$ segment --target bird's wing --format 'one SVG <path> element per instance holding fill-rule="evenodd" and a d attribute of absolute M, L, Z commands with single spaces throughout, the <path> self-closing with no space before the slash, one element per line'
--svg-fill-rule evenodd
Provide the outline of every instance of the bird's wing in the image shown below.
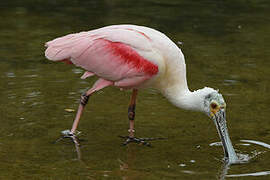
<path fill-rule="evenodd" d="M 52 40 L 46 43 L 47 48 L 45 54 L 48 59 L 55 61 L 69 60 L 74 64 L 83 68 L 88 71 L 93 73 L 104 79 L 116 82 L 119 81 L 126 81 L 131 78 L 136 77 L 144 77 L 145 80 L 158 73 L 158 65 L 149 59 L 153 53 L 153 49 L 151 43 L 151 39 L 143 32 L 128 27 L 124 28 L 116 26 L 107 27 L 91 31 L 72 34 Z"/>

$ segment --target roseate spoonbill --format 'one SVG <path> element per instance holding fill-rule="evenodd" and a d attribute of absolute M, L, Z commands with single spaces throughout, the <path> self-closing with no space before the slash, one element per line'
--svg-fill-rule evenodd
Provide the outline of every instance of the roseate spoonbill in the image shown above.
<path fill-rule="evenodd" d="M 113 25 L 94 30 L 72 34 L 57 38 L 44 44 L 47 48 L 44 55 L 50 60 L 55 61 L 63 61 L 81 67 L 87 71 L 82 75 L 82 79 L 95 75 L 99 78 L 92 87 L 82 95 L 78 109 L 72 128 L 67 134 L 74 137 L 82 112 L 90 96 L 99 90 L 108 86 L 114 86 L 125 89 L 132 89 L 132 95 L 128 109 L 129 129 L 129 135 L 125 143 L 143 141 L 144 139 L 134 138 L 134 127 L 135 107 L 138 90 L 149 87 L 158 89 L 171 103 L 180 108 L 204 112 L 214 120 L 220 137 L 222 142 L 225 155 L 229 160 L 233 161 L 237 159 L 227 131 L 225 113 L 226 104 L 221 94 L 217 91 L 211 88 L 207 87 L 194 91 L 190 91 L 187 84 L 186 75 L 186 68 L 184 56 L 179 48 L 164 34 L 156 30 L 146 27 L 134 25 Z"/>

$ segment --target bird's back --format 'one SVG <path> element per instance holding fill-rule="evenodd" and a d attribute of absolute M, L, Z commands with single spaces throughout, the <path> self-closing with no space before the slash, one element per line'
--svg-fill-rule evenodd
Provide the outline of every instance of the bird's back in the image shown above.
<path fill-rule="evenodd" d="M 90 31 L 67 35 L 53 40 L 46 43 L 47 49 L 45 54 L 48 59 L 55 61 L 68 61 L 89 71 L 107 80 L 115 82 L 115 85 L 122 86 L 138 85 L 149 79 L 159 79 L 159 81 L 170 76 L 171 71 L 178 66 L 178 70 L 185 76 L 185 64 L 183 56 L 180 49 L 164 34 L 156 30 L 147 27 L 132 25 L 114 25 Z"/>

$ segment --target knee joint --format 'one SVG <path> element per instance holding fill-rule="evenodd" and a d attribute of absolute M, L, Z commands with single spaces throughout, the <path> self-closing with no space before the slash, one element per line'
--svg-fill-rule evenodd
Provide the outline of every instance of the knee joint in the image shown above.
<path fill-rule="evenodd" d="M 130 105 L 128 109 L 128 116 L 129 120 L 134 120 L 135 116 L 135 103 L 134 105 Z"/>
<path fill-rule="evenodd" d="M 89 99 L 89 95 L 85 95 L 87 94 L 85 93 L 81 95 L 80 104 L 82 104 L 84 107 L 86 105 Z"/>

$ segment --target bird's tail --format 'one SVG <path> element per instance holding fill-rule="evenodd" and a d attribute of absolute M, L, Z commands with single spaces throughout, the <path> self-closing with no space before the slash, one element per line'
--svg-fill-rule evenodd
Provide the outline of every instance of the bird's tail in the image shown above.
<path fill-rule="evenodd" d="M 71 34 L 61 37 L 57 38 L 46 43 L 45 44 L 46 49 L 45 54 L 46 58 L 53 61 L 60 61 L 71 62 L 71 57 L 75 57 L 81 53 L 88 47 L 92 44 L 92 39 L 88 32 L 80 32 L 82 33 Z"/>

